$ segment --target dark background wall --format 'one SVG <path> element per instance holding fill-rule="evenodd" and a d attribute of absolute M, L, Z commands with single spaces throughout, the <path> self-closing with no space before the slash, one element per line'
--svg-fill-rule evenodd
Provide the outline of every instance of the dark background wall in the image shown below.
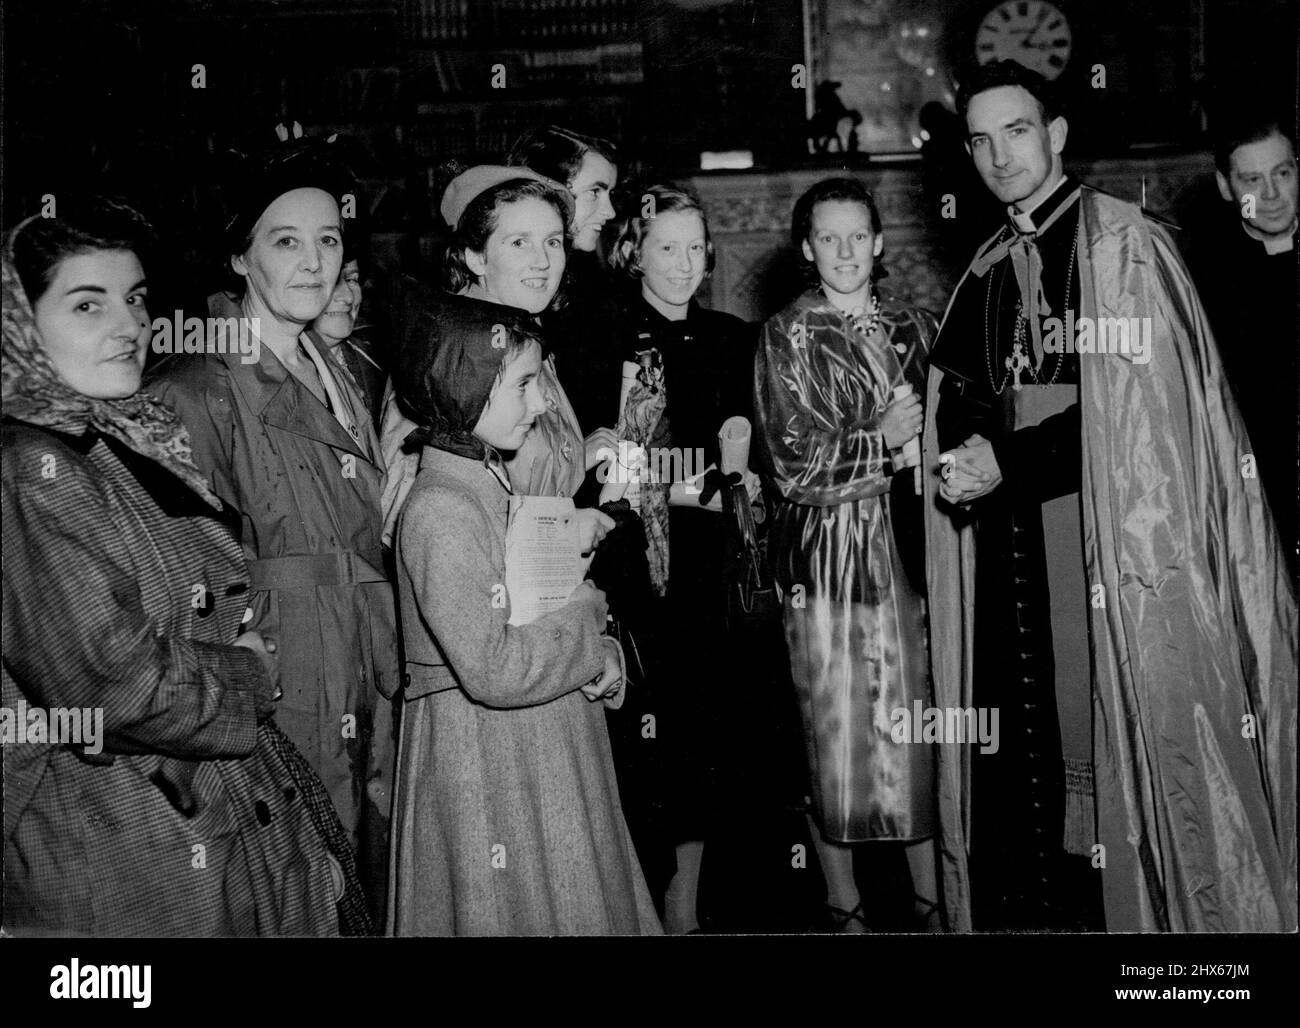
<path fill-rule="evenodd" d="M 342 132 L 360 177 L 369 230 L 399 249 L 414 267 L 431 258 L 433 170 L 443 159 L 496 160 L 521 130 L 551 120 L 614 137 L 623 147 L 626 169 L 665 177 L 691 174 L 702 150 L 750 149 L 760 170 L 778 172 L 816 164 L 805 146 L 804 95 L 791 87 L 791 65 L 805 59 L 801 0 L 227 0 L 40 0 L 4 6 L 2 218 L 5 226 L 36 210 L 43 194 L 89 185 L 128 194 L 152 214 L 189 265 L 197 261 L 219 218 L 216 194 L 231 171 L 222 154 L 270 141 L 275 122 L 298 120 L 308 132 Z M 1079 101 L 1071 123 L 1071 149 L 1120 158 L 1153 137 L 1195 150 L 1219 103 L 1264 102 L 1294 109 L 1296 54 L 1295 3 L 1283 0 L 1057 0 L 1070 7 L 1080 57 L 1064 80 Z M 950 50 L 994 0 L 958 0 L 939 5 Z M 1088 90 L 1081 74 L 1094 60 L 1105 60 L 1110 81 L 1104 94 Z M 861 0 L 875 11 L 907 12 L 926 0 Z M 203 65 L 205 88 L 193 88 L 194 65 Z"/>

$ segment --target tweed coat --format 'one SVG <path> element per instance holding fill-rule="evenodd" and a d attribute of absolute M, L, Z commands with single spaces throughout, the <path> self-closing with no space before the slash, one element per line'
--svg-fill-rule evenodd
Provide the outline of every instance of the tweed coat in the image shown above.
<path fill-rule="evenodd" d="M 526 626 L 508 626 L 509 609 L 493 602 L 495 584 L 504 582 L 504 543 L 508 491 L 481 461 L 428 447 L 398 524 L 398 574 L 406 645 L 407 679 L 395 803 L 390 929 L 396 935 L 511 935 L 658 934 L 661 930 L 620 806 L 603 707 L 577 690 L 602 672 L 603 609 L 563 608 Z"/>
<path fill-rule="evenodd" d="M 358 437 L 352 439 L 328 410 L 263 345 L 260 362 L 243 365 L 236 354 L 185 355 L 164 360 L 146 389 L 174 407 L 189 432 L 195 465 L 210 476 L 212 490 L 240 513 L 242 541 L 251 564 L 254 618 L 250 625 L 278 641 L 283 695 L 275 717 L 325 783 L 356 848 L 375 912 L 382 913 L 395 738 L 390 697 L 397 687 L 398 665 L 394 597 L 384 573 L 380 541 L 380 498 L 385 480 L 377 440 L 357 388 L 347 375 L 335 374 L 335 382 L 357 413 Z"/>
<path fill-rule="evenodd" d="M 311 810 L 313 795 L 325 802 L 319 783 L 301 778 L 300 760 L 269 720 L 259 725 L 254 697 L 273 688 L 255 653 L 230 645 L 240 633 L 248 599 L 248 572 L 237 542 L 200 498 L 156 463 L 92 432 L 78 437 L 10 420 L 3 426 L 3 706 L 102 708 L 102 753 L 39 741 L 4 746 L 4 928 L 10 932 L 96 935 L 335 935 L 339 929 L 328 851 Z"/>

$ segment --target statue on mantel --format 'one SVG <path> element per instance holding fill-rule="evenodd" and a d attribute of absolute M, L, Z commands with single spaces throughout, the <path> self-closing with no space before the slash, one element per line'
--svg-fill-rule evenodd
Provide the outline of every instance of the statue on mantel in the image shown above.
<path fill-rule="evenodd" d="M 838 94 L 841 82 L 826 80 L 816 86 L 814 94 L 814 113 L 809 120 L 809 138 L 816 154 L 835 152 L 856 152 L 859 148 L 856 130 L 864 118 L 860 112 L 846 107 Z M 841 136 L 840 127 L 845 120 L 849 122 L 847 137 Z"/>

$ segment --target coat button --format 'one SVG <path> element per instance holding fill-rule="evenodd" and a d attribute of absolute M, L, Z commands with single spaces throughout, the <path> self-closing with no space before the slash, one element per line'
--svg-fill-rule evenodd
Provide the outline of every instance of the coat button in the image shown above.
<path fill-rule="evenodd" d="M 409 686 L 412 681 L 412 677 L 410 673 L 403 673 L 402 679 L 404 685 Z"/>

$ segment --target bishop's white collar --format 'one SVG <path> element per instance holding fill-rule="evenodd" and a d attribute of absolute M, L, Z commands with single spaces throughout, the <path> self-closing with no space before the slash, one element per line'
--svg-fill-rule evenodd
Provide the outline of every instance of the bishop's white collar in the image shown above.
<path fill-rule="evenodd" d="M 1021 210 L 1017 204 L 1008 205 L 1006 209 L 1007 217 L 1018 232 L 1025 234 L 1032 234 L 1040 230 L 1034 219 L 1034 214 L 1045 204 L 1055 196 L 1067 177 L 1063 170 L 1047 194 L 1032 208 L 1028 210 Z"/>

